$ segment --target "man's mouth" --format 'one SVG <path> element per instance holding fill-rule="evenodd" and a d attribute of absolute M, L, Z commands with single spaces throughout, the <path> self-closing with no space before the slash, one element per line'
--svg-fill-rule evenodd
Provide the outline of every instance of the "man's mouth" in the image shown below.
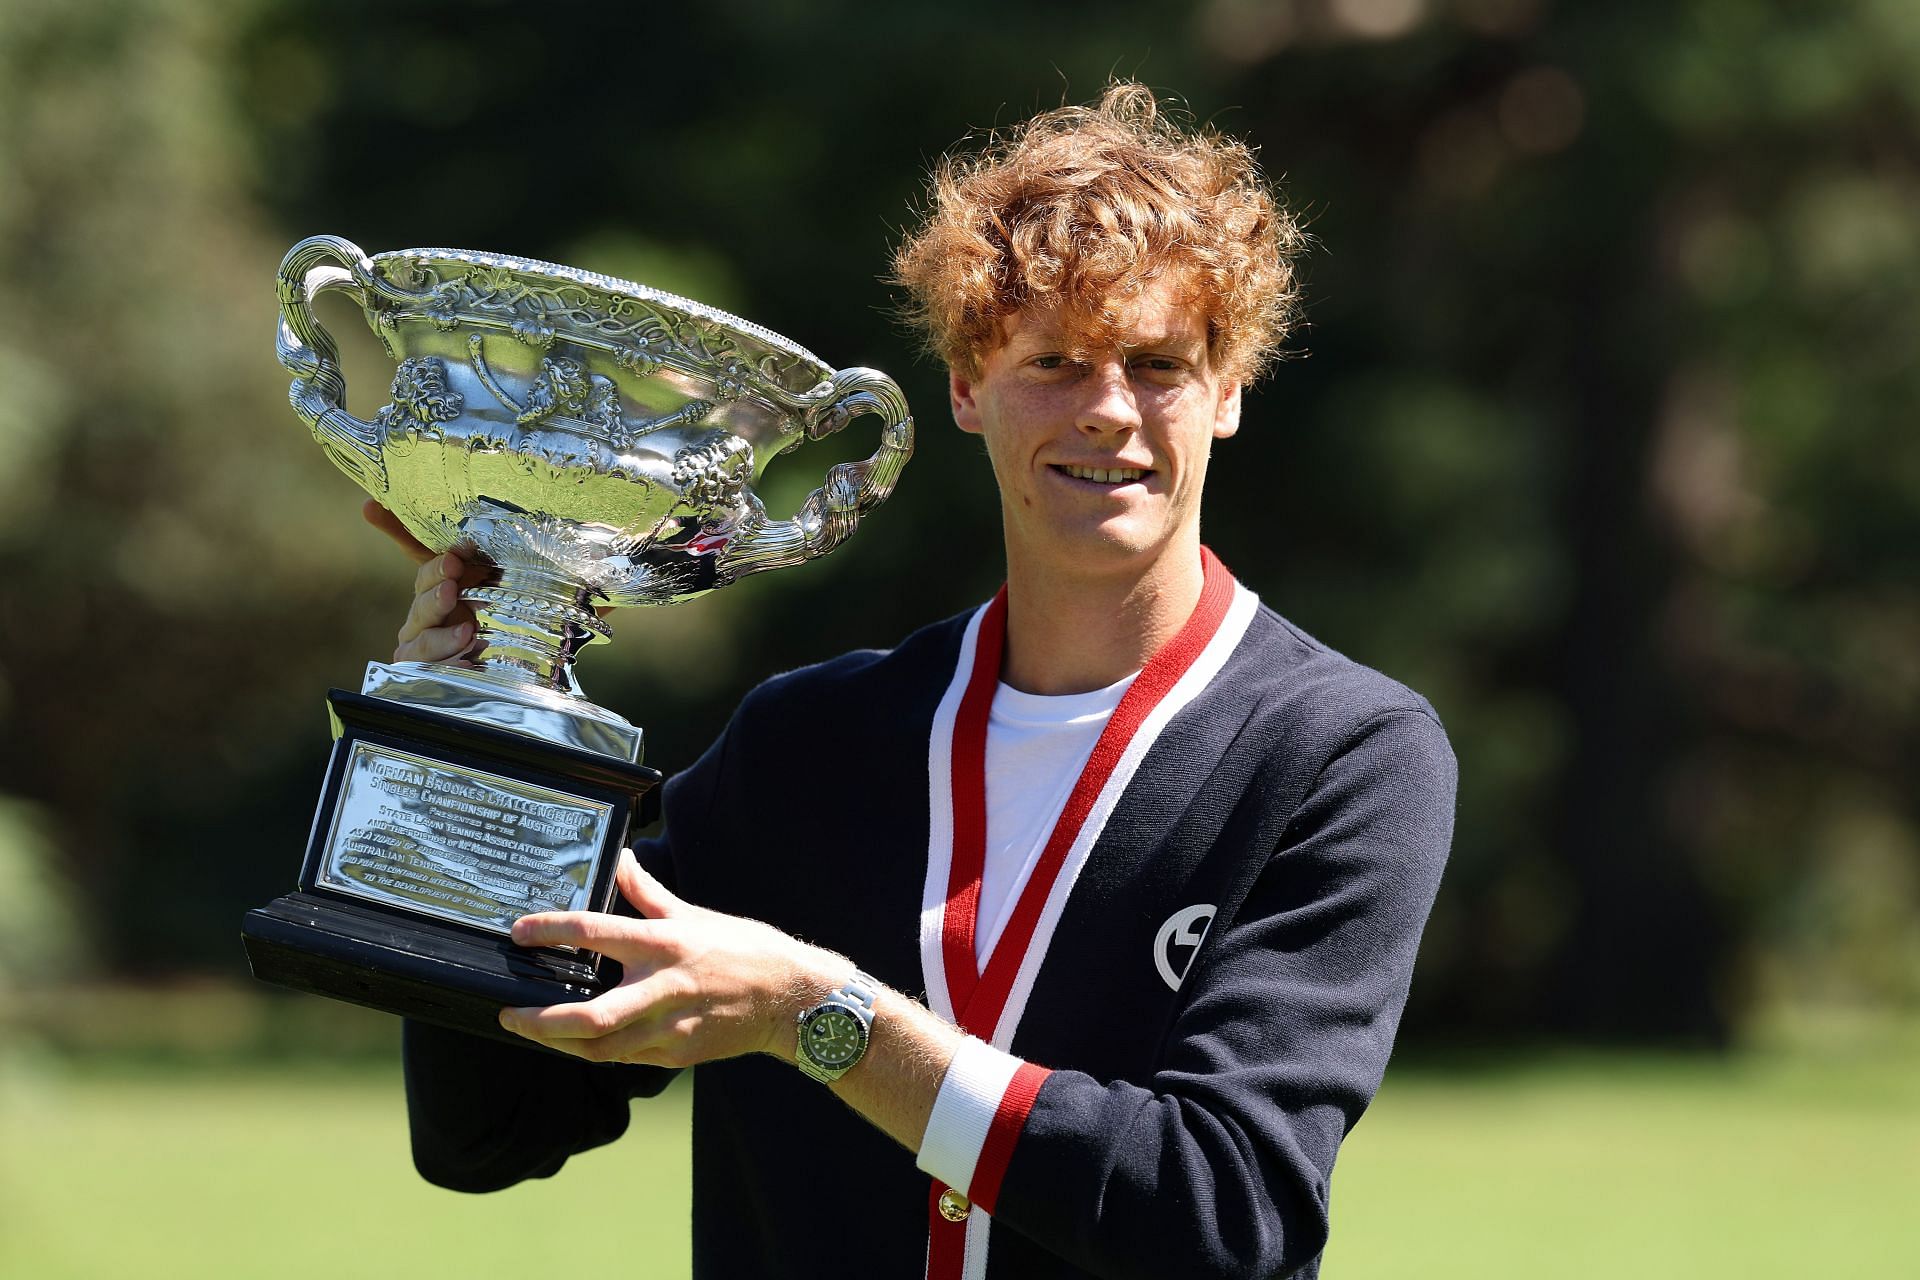
<path fill-rule="evenodd" d="M 1136 482 L 1144 479 L 1150 473 L 1147 469 L 1135 468 L 1103 468 L 1069 465 L 1056 465 L 1054 469 L 1073 478 L 1096 483 L 1113 485 Z"/>

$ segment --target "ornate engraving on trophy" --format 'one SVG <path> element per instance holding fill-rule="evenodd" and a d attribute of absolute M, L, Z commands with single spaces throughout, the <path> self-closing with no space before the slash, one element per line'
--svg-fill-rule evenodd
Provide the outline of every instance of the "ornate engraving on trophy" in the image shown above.
<path fill-rule="evenodd" d="M 354 745 L 329 832 L 318 883 L 338 891 L 504 934 L 519 916 L 537 911 L 585 909 L 593 863 L 608 828 L 610 806 L 509 778 L 359 741 Z"/>
<path fill-rule="evenodd" d="M 547 357 L 542 360 L 541 369 L 516 420 L 522 427 L 554 416 L 581 421 L 610 435 L 616 431 L 620 422 L 619 398 L 611 379 L 588 373 L 580 361 L 567 357 Z"/>
<path fill-rule="evenodd" d="M 754 458 L 751 444 L 727 432 L 715 431 L 701 441 L 685 446 L 675 454 L 670 479 L 688 510 L 704 515 L 716 511 L 729 510 L 739 503 L 743 491 L 752 478 Z"/>
<path fill-rule="evenodd" d="M 449 389 L 446 365 L 440 359 L 432 357 L 412 357 L 402 362 L 396 371 L 390 390 L 391 402 L 377 412 L 375 420 L 391 429 L 434 429 L 459 417 L 463 409 L 463 396 Z"/>
<path fill-rule="evenodd" d="M 524 402 L 512 395 L 494 373 L 485 355 L 485 338 L 476 332 L 468 337 L 469 362 L 475 376 L 504 408 L 513 413 L 516 427 L 549 427 L 587 437 L 617 449 L 630 448 L 640 438 L 663 429 L 697 426 L 714 411 L 715 401 L 695 399 L 670 412 L 654 418 L 626 419 L 616 384 L 610 379 L 589 372 L 579 360 L 566 356 L 543 358 L 541 368 Z M 549 456 L 550 461 L 594 465 L 595 459 Z M 638 360 L 616 360 L 617 366 L 631 371 L 641 367 Z"/>
<path fill-rule="evenodd" d="M 526 262 L 572 279 L 538 280 L 489 262 L 465 266 L 444 256 L 412 252 L 384 255 L 374 268 L 389 286 L 417 297 L 417 310 L 387 314 L 387 326 L 417 314 L 443 331 L 454 331 L 466 317 L 484 317 L 505 328 L 526 345 L 544 350 L 560 332 L 597 337 L 619 349 L 622 368 L 650 377 L 663 362 L 714 375 L 716 399 L 726 402 L 752 391 L 790 398 L 807 360 L 784 353 L 764 353 L 755 365 L 738 357 L 739 344 L 729 328 L 785 343 L 770 332 L 728 316 L 731 325 L 717 325 L 624 293 L 621 281 L 554 265 Z"/>

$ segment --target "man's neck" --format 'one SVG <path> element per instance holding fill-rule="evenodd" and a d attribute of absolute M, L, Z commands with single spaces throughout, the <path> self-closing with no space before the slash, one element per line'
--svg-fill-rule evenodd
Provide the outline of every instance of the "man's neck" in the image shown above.
<path fill-rule="evenodd" d="M 1204 580 L 1197 540 L 1162 557 L 1142 573 L 1094 574 L 1059 565 L 1034 563 L 1009 555 L 1007 637 L 1001 679 L 1018 691 L 1056 696 L 1104 688 L 1141 669 L 1188 621 L 1199 601 Z"/>

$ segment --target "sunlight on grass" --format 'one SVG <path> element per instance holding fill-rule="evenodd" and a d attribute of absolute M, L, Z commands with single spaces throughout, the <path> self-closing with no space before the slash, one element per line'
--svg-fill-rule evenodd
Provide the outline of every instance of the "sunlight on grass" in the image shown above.
<path fill-rule="evenodd" d="M 1920 1064 L 1915 1058 L 1858 1059 L 1759 1058 L 1722 1061 L 1618 1054 L 1471 1071 L 1409 1070 L 1393 1074 L 1367 1117 L 1346 1144 L 1334 1183 L 1335 1226 L 1324 1270 L 1330 1280 L 1403 1277 L 1699 1278 L 1766 1280 L 1821 1275 L 1860 1280 L 1905 1280 L 1920 1273 L 1920 1231 L 1912 1210 L 1920 1200 Z"/>
<path fill-rule="evenodd" d="M 532 1182 L 489 1196 L 465 1196 L 433 1188 L 416 1177 L 409 1161 L 398 1069 L 385 1073 L 188 1075 L 70 1080 L 17 1073 L 0 1100 L 0 1276 L 55 1280 L 129 1276 L 262 1277 L 321 1280 L 597 1273 L 670 1278 L 687 1274 L 689 1204 L 686 1138 L 689 1091 L 682 1086 L 637 1109 L 626 1141 L 573 1159 L 557 1178 Z"/>
<path fill-rule="evenodd" d="M 1920 1073 L 1910 1045 L 1873 1054 L 1796 1052 L 1717 1059 L 1622 1054 L 1400 1065 L 1347 1147 L 1335 1180 L 1335 1233 L 1324 1271 L 1330 1280 L 1633 1277 L 1637 1280 L 1843 1276 L 1851 1280 L 1906 1280 L 1920 1251 L 1910 1209 L 1920 1201 Z M 140 1276 L 361 1278 L 611 1272 L 666 1279 L 687 1274 L 687 1088 L 634 1108 L 634 1127 L 622 1143 L 575 1159 L 558 1177 L 479 1198 L 428 1188 L 410 1170 L 397 1069 L 372 1068 L 86 1069 L 14 1056 L 0 1076 L 0 1275 L 52 1280 Z"/>

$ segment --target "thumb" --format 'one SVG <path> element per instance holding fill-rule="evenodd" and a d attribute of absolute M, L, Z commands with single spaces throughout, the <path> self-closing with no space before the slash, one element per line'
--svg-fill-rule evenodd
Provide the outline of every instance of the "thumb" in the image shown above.
<path fill-rule="evenodd" d="M 661 918 L 678 914 L 686 905 L 667 889 L 658 879 L 641 867 L 630 849 L 623 849 L 616 870 L 616 882 L 622 896 L 646 918 Z"/>
<path fill-rule="evenodd" d="M 369 498 L 362 503 L 362 516 L 365 521 L 388 536 L 415 562 L 422 564 L 433 558 L 436 554 L 419 541 L 392 512 L 376 499 Z"/>

